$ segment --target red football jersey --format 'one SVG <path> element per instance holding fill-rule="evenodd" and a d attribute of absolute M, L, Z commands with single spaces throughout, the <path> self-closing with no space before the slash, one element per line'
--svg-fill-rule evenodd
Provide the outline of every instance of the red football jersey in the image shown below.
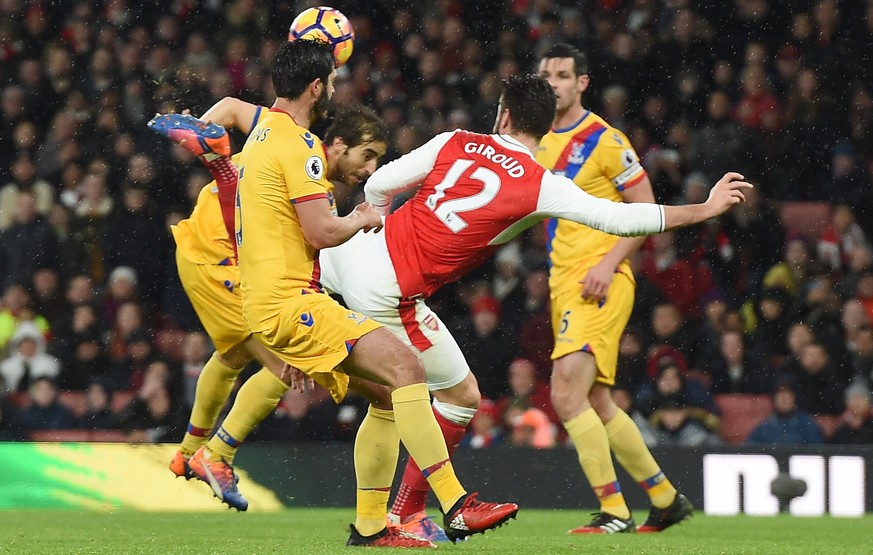
<path fill-rule="evenodd" d="M 395 268 L 403 296 L 430 295 L 445 283 L 455 280 L 490 257 L 497 245 L 495 239 L 522 219 L 535 212 L 544 170 L 520 144 L 497 135 L 485 135 L 458 130 L 451 135 L 436 155 L 433 165 L 414 197 L 386 218 L 385 229 L 388 250 Z"/>
<path fill-rule="evenodd" d="M 388 250 L 403 297 L 429 296 L 443 285 L 455 280 L 490 257 L 494 250 L 526 228 L 547 217 L 567 218 L 615 234 L 630 235 L 663 231 L 663 209 L 657 205 L 617 203 L 591 196 L 577 187 L 568 178 L 555 175 L 543 168 L 524 145 L 508 135 L 489 135 L 457 130 L 438 135 L 423 146 L 380 168 L 370 178 L 365 188 L 367 200 L 386 212 L 393 196 L 419 185 L 417 193 L 395 212 L 386 217 L 384 231 Z"/>

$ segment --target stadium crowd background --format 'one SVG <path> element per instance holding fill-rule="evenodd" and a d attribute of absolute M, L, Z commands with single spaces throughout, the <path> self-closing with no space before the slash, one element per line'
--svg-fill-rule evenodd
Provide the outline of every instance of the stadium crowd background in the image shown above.
<path fill-rule="evenodd" d="M 723 394 L 753 394 L 777 411 L 749 440 L 775 442 L 873 442 L 869 394 L 873 365 L 873 2 L 739 0 L 698 4 L 684 0 L 529 0 L 384 2 L 332 2 L 352 19 L 357 35 L 354 56 L 340 71 L 333 103 L 366 102 L 378 111 L 393 132 L 387 162 L 440 132 L 460 127 L 487 133 L 493 120 L 502 78 L 535 69 L 539 54 L 558 40 L 574 44 L 589 54 L 592 84 L 583 103 L 628 135 L 648 172 L 660 203 L 700 202 L 723 171 L 740 170 L 758 186 L 747 202 L 716 222 L 651 238 L 634 262 L 639 283 L 637 305 L 622 344 L 616 396 L 641 425 L 651 445 L 717 443 Z M 211 349 L 178 281 L 169 226 L 189 214 L 198 191 L 211 179 L 195 159 L 148 131 L 145 124 L 156 111 L 204 110 L 225 95 L 270 105 L 269 59 L 304 3 L 262 0 L 94 1 L 0 0 L 0 351 L 0 439 L 38 438 L 48 428 L 110 430 L 100 437 L 134 441 L 175 441 L 181 437 L 197 376 Z M 538 227 L 499 251 L 491 263 L 438 294 L 430 303 L 455 332 L 487 397 L 468 441 L 474 448 L 502 442 L 548 447 L 562 442 L 548 398 L 551 341 L 544 230 Z M 337 408 L 323 392 L 291 393 L 254 436 L 263 440 L 351 439 L 366 404 L 354 396 Z M 341 211 L 360 201 L 360 192 L 338 189 Z M 793 206 L 793 222 L 782 220 Z"/>

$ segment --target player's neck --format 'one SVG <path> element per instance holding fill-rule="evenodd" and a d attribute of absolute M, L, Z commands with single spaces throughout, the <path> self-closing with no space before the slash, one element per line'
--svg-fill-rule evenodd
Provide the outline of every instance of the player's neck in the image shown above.
<path fill-rule="evenodd" d="M 580 120 L 586 112 L 586 109 L 579 103 L 573 103 L 567 110 L 557 113 L 553 126 L 554 129 L 562 129 L 571 126 Z"/>
<path fill-rule="evenodd" d="M 275 108 L 283 111 L 289 114 L 298 125 L 307 129 L 311 126 L 311 106 L 305 106 L 300 102 L 290 100 L 282 98 L 277 98 L 273 106 Z"/>
<path fill-rule="evenodd" d="M 507 135 L 520 143 L 533 153 L 535 154 L 539 148 L 539 141 L 530 135 L 524 133 L 511 131 L 505 135 Z"/>

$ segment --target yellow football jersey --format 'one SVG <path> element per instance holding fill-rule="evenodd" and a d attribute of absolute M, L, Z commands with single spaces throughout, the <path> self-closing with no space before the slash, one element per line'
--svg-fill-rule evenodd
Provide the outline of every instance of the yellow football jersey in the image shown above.
<path fill-rule="evenodd" d="M 171 228 L 177 247 L 177 252 L 194 264 L 229 265 L 236 265 L 233 247 L 222 217 L 222 213 L 218 197 L 218 188 L 214 180 L 201 189 L 194 208 L 190 216 Z M 234 155 L 231 160 L 236 164 L 238 160 L 238 155 Z"/>
<path fill-rule="evenodd" d="M 642 181 L 647 176 L 626 136 L 592 112 L 586 111 L 581 119 L 569 127 L 552 130 L 542 138 L 536 160 L 557 174 L 571 178 L 579 187 L 591 195 L 619 202 L 623 199 L 621 192 Z M 563 282 L 572 286 L 611 249 L 619 238 L 571 221 L 552 219 L 547 222 L 547 233 L 549 245 L 551 270 L 550 281 L 553 287 Z M 629 265 L 624 261 L 620 270 L 630 274 Z"/>
<path fill-rule="evenodd" d="M 320 139 L 296 123 L 288 113 L 274 108 L 250 134 L 239 159 L 239 184 L 235 219 L 244 314 L 252 332 L 267 332 L 289 297 L 321 291 L 317 251 L 305 239 L 293 204 L 321 198 L 329 199 L 332 186 L 326 177 L 325 151 Z"/>
<path fill-rule="evenodd" d="M 193 211 L 189 218 L 182 220 L 176 225 L 171 228 L 177 247 L 177 252 L 191 262 L 198 264 L 220 265 L 235 264 L 233 249 L 222 219 L 217 194 L 218 190 L 214 181 L 202 188 Z"/>
<path fill-rule="evenodd" d="M 223 220 L 223 216 L 218 196 L 218 186 L 214 180 L 201 189 L 191 215 L 171 228 L 177 247 L 177 252 L 194 264 L 236 265 L 234 249 Z M 267 116 L 268 110 L 258 105 L 254 121 L 254 127 Z M 234 165 L 238 165 L 239 153 L 231 158 Z"/>

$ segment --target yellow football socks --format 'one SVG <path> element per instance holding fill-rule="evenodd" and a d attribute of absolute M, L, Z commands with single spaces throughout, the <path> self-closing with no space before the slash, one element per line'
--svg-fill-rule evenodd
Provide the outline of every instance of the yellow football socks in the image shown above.
<path fill-rule="evenodd" d="M 229 465 L 233 461 L 236 451 L 240 444 L 255 427 L 274 410 L 289 386 L 266 368 L 262 369 L 249 378 L 240 389 L 232 408 L 222 424 L 207 444 L 207 450 L 213 454 L 222 457 Z"/>
<path fill-rule="evenodd" d="M 654 507 L 664 508 L 670 505 L 675 499 L 677 491 L 661 470 L 646 445 L 637 427 L 631 418 L 624 412 L 619 410 L 616 416 L 611 419 L 605 426 L 610 446 L 618 461 L 648 494 Z"/>
<path fill-rule="evenodd" d="M 181 443 L 180 448 L 185 457 L 189 457 L 208 441 L 220 413 L 229 396 L 242 369 L 231 368 L 221 363 L 216 351 L 206 363 L 197 381 L 195 396 L 187 431 Z"/>
<path fill-rule="evenodd" d="M 393 479 L 396 470 L 399 454 L 399 435 L 395 424 L 393 411 L 378 409 L 371 405 L 356 435 L 354 450 L 354 458 L 357 486 L 356 520 L 354 525 L 362 535 L 369 536 L 381 531 L 386 525 L 387 506 Z"/>
<path fill-rule="evenodd" d="M 433 414 L 427 384 L 420 383 L 398 388 L 392 392 L 392 400 L 394 408 L 396 426 L 401 440 L 409 453 L 418 464 L 440 502 L 444 512 L 448 512 L 455 503 L 466 493 L 455 475 L 442 434 Z"/>
<path fill-rule="evenodd" d="M 602 511 L 616 517 L 626 519 L 630 517 L 630 513 L 620 489 L 612 461 L 607 434 L 602 423 L 593 408 L 589 408 L 563 424 L 573 442 L 583 471 L 600 503 Z"/>

